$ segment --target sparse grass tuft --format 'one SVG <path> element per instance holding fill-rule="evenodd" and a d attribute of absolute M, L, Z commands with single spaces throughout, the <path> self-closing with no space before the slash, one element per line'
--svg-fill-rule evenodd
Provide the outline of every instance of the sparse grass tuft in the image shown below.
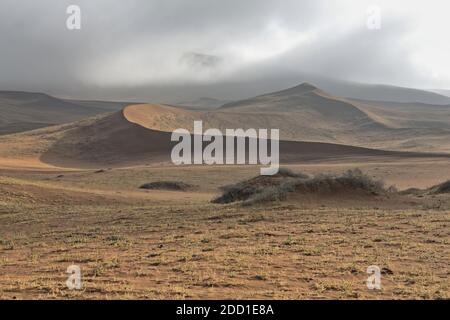
<path fill-rule="evenodd" d="M 14 241 L 10 240 L 6 240 L 0 239 L 0 245 L 2 245 L 5 250 L 14 250 L 15 246 L 15 245 Z"/>

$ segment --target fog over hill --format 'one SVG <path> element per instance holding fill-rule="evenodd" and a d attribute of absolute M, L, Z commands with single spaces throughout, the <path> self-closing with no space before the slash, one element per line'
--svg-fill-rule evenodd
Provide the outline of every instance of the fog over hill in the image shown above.
<path fill-rule="evenodd" d="M 450 24 L 448 17 L 449 5 L 444 1 L 432 5 L 418 0 L 378 1 L 380 28 L 368 28 L 369 10 L 374 4 L 368 0 L 356 1 L 344 0 L 337 2 L 322 0 L 283 1 L 265 0 L 194 1 L 174 0 L 125 1 L 115 0 L 80 1 L 81 30 L 68 30 L 65 24 L 67 6 L 74 4 L 68 0 L 57 1 L 41 0 L 38 7 L 11 0 L 2 0 L 3 6 L 9 9 L 0 11 L 0 37 L 4 44 L 0 58 L 0 90 L 45 92 L 57 97 L 67 97 L 71 99 L 177 103 L 207 97 L 230 101 L 237 100 L 283 89 L 304 82 L 310 82 L 326 91 L 338 96 L 363 99 L 446 104 L 448 100 L 436 95 L 404 88 L 425 88 L 450 89 L 449 45 L 446 39 Z"/>

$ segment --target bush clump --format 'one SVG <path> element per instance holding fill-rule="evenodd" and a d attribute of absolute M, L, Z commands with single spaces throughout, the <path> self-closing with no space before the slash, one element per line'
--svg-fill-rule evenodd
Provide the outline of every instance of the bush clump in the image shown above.
<path fill-rule="evenodd" d="M 356 169 L 349 170 L 342 174 L 337 176 L 333 175 L 320 175 L 309 180 L 299 185 L 306 187 L 307 191 L 317 192 L 330 191 L 357 190 L 365 191 L 373 195 L 380 195 L 386 192 L 383 180 L 376 180 L 369 176 L 363 173 L 360 169 L 356 168 Z"/>
<path fill-rule="evenodd" d="M 447 181 L 431 188 L 431 193 L 437 194 L 450 193 L 450 180 L 447 180 Z"/>
<path fill-rule="evenodd" d="M 359 169 L 350 170 L 340 175 L 321 174 L 313 177 L 300 173 L 295 173 L 286 169 L 280 169 L 279 174 L 272 176 L 260 176 L 236 184 L 223 187 L 223 194 L 211 201 L 214 203 L 230 203 L 240 201 L 245 205 L 249 205 L 264 202 L 286 200 L 288 193 L 298 192 L 306 194 L 323 193 L 334 193 L 346 191 L 361 191 L 371 195 L 381 195 L 390 192 L 395 192 L 394 188 L 385 189 L 383 181 L 374 179 L 365 174 Z"/>
<path fill-rule="evenodd" d="M 293 187 L 288 184 L 298 180 L 309 179 L 308 175 L 301 173 L 295 173 L 289 169 L 284 168 L 280 168 L 278 173 L 272 176 L 258 176 L 251 179 L 222 187 L 223 194 L 220 196 L 212 200 L 213 203 L 230 203 L 238 201 L 244 201 L 244 204 L 250 204 L 262 201 L 268 201 L 283 200 L 286 196 L 288 190 Z"/>
<path fill-rule="evenodd" d="M 279 168 L 278 172 L 275 176 L 281 177 L 285 177 L 300 178 L 305 179 L 310 178 L 310 176 L 306 174 L 302 173 L 297 173 L 287 168 L 282 167 L 280 168 Z"/>
<path fill-rule="evenodd" d="M 163 190 L 182 191 L 186 191 L 195 187 L 195 186 L 183 182 L 177 181 L 155 181 L 157 182 L 146 183 L 140 186 L 139 188 L 143 189 L 154 190 Z"/>

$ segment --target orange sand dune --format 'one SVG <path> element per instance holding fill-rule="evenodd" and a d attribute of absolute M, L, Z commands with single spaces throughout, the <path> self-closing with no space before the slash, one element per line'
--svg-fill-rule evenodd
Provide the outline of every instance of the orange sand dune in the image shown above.
<path fill-rule="evenodd" d="M 205 128 L 212 125 L 207 122 L 212 119 L 209 113 L 204 113 L 184 110 L 169 106 L 154 104 L 129 105 L 122 111 L 94 117 L 65 125 L 55 126 L 17 134 L 0 137 L 0 166 L 10 168 L 15 166 L 25 168 L 89 168 L 118 167 L 166 163 L 170 163 L 170 154 L 175 142 L 171 142 L 171 131 L 179 127 L 191 130 L 194 120 L 204 120 Z M 389 159 L 411 157 L 421 158 L 430 156 L 449 157 L 443 154 L 437 155 L 417 153 L 386 151 L 329 143 L 293 141 L 280 141 L 280 163 L 290 163 L 314 161 L 339 161 L 339 159 L 370 158 Z M 213 118 L 212 124 L 219 118 Z"/>
<path fill-rule="evenodd" d="M 146 128 L 160 131 L 171 132 L 178 128 L 185 128 L 192 131 L 193 121 L 202 119 L 202 112 L 191 111 L 159 104 L 140 104 L 138 105 L 131 105 L 124 108 L 123 113 L 125 119 L 132 123 L 138 124 Z"/>

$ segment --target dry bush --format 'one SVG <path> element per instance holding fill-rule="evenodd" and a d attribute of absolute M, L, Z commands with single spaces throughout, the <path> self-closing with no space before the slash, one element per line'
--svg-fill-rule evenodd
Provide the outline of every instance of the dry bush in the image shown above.
<path fill-rule="evenodd" d="M 450 180 L 448 180 L 445 182 L 430 188 L 431 193 L 435 194 L 450 193 Z"/>
<path fill-rule="evenodd" d="M 177 181 L 155 181 L 157 182 L 146 183 L 140 186 L 139 188 L 143 189 L 156 190 L 165 190 L 182 191 L 186 191 L 191 189 L 195 187 L 195 186 L 183 182 Z"/>
<path fill-rule="evenodd" d="M 239 201 L 243 201 L 243 205 L 250 205 L 270 201 L 276 201 L 285 200 L 289 193 L 297 192 L 306 194 L 317 193 L 334 193 L 352 191 L 362 191 L 369 195 L 381 195 L 390 192 L 396 192 L 395 188 L 391 187 L 386 189 L 382 180 L 376 180 L 368 176 L 358 169 L 349 170 L 341 175 L 336 175 L 322 174 L 312 177 L 299 173 L 295 173 L 289 170 L 283 169 L 279 174 L 272 176 L 260 176 L 236 184 L 223 187 L 223 194 L 211 201 L 214 203 L 230 203 Z"/>
<path fill-rule="evenodd" d="M 287 168 L 281 167 L 280 169 L 279 167 L 278 173 L 274 176 L 290 177 L 295 178 L 299 178 L 306 179 L 311 177 L 307 174 L 303 173 L 297 173 Z"/>

